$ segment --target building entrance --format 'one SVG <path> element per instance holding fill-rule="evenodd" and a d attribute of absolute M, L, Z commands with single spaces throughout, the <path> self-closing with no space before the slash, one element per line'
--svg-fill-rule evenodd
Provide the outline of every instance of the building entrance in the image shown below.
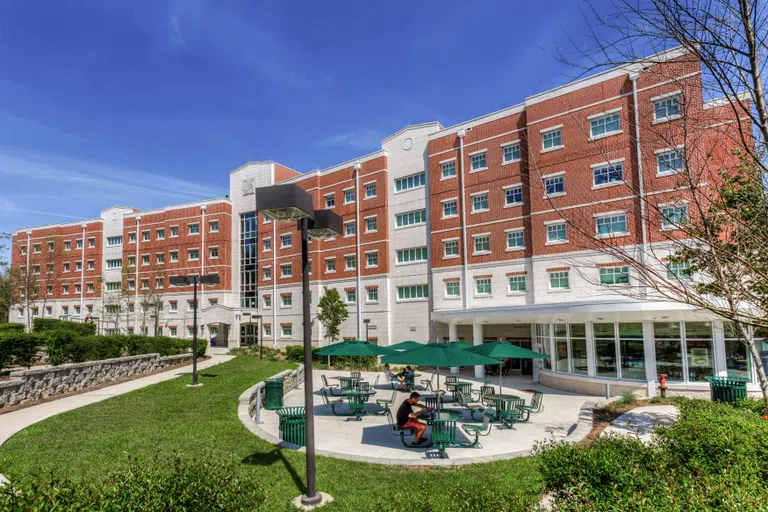
<path fill-rule="evenodd" d="M 240 325 L 240 346 L 252 346 L 258 344 L 258 322 L 252 322 L 250 323 L 244 323 Z"/>

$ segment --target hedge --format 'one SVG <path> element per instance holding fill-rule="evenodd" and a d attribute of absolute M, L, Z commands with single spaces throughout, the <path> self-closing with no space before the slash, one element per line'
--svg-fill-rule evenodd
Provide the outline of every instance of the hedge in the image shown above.
<path fill-rule="evenodd" d="M 63 330 L 70 331 L 77 335 L 84 336 L 96 334 L 96 325 L 94 324 L 73 322 L 47 318 L 37 318 L 33 320 L 33 332 L 37 333 L 41 333 L 53 330 Z"/>
<path fill-rule="evenodd" d="M 24 332 L 24 324 L 18 323 L 0 323 L 0 336 L 6 333 L 17 332 Z"/>
<path fill-rule="evenodd" d="M 0 369 L 10 366 L 12 363 L 29 368 L 37 359 L 38 350 L 42 343 L 38 335 L 21 331 L 7 331 L 0 334 Z"/>

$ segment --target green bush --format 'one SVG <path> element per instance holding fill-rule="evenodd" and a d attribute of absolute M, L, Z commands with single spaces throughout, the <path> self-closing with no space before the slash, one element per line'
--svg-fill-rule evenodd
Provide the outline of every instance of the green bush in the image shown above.
<path fill-rule="evenodd" d="M 172 461 L 153 461 L 149 464 L 133 460 L 124 468 L 113 472 L 102 482 L 92 482 L 55 476 L 43 478 L 26 477 L 0 488 L 0 509 L 7 511 L 51 511 L 74 510 L 145 511 L 151 512 L 197 510 L 236 511 L 257 509 L 265 503 L 265 495 L 262 489 L 251 480 L 245 480 L 237 474 L 233 465 L 216 462 L 215 455 L 208 457 L 212 462 L 177 458 Z"/>
<path fill-rule="evenodd" d="M 15 333 L 24 332 L 24 325 L 20 323 L 0 323 L 0 336 L 7 333 Z"/>
<path fill-rule="evenodd" d="M 740 401 L 736 403 L 736 408 L 744 409 L 763 416 L 765 409 L 765 402 L 761 399 L 753 397 L 746 397 L 745 399 Z"/>
<path fill-rule="evenodd" d="M 78 337 L 73 331 L 66 329 L 52 329 L 41 331 L 40 336 L 41 340 L 48 349 L 48 357 L 49 363 L 56 366 L 70 361 L 69 346 L 73 344 Z"/>
<path fill-rule="evenodd" d="M 0 370 L 7 367 L 12 363 L 13 359 L 12 343 L 8 341 L 8 337 L 0 335 Z"/>
<path fill-rule="evenodd" d="M 77 335 L 84 336 L 96 334 L 96 324 L 79 323 L 48 318 L 37 318 L 33 320 L 33 332 L 41 333 L 53 330 L 64 330 L 72 332 Z"/>
<path fill-rule="evenodd" d="M 24 331 L 12 334 L 5 339 L 11 341 L 11 351 L 13 358 L 15 364 L 29 368 L 38 360 L 38 354 L 42 341 L 39 336 L 33 333 L 24 333 Z"/>

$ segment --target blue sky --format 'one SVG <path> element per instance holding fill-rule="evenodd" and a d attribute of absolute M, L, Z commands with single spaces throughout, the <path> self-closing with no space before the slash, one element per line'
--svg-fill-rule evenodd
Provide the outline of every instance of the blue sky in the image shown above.
<path fill-rule="evenodd" d="M 585 32 L 580 12 L 574 0 L 550 0 L 542 10 L 540 2 L 366 1 L 84 0 L 73 2 L 49 1 L 5 2 L 0 20 L 0 219 L 0 233 L 32 225 L 96 217 L 101 209 L 116 204 L 150 208 L 227 194 L 228 172 L 248 160 L 273 159 L 303 172 L 324 167 L 379 149 L 379 141 L 407 124 L 438 120 L 446 126 L 517 103 L 528 95 L 565 83 L 579 71 L 559 64 L 549 52 L 566 42 L 566 33 L 578 38 Z"/>

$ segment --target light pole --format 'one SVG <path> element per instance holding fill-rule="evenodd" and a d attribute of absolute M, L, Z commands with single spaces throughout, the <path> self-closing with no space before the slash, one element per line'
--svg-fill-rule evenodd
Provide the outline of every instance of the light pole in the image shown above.
<path fill-rule="evenodd" d="M 219 284 L 219 278 L 217 274 L 203 276 L 194 275 L 180 276 L 170 276 L 170 285 L 182 286 L 193 285 L 193 344 L 192 349 L 193 355 L 192 378 L 192 382 L 188 387 L 198 387 L 203 385 L 198 383 L 197 374 L 197 309 L 198 311 L 197 296 L 198 284 Z"/>
<path fill-rule="evenodd" d="M 306 423 L 305 427 L 306 447 L 306 493 L 298 498 L 296 505 L 307 508 L 323 505 L 324 496 L 318 493 L 316 487 L 316 473 L 313 401 L 312 352 L 310 310 L 309 269 L 309 255 L 308 250 L 309 236 L 320 240 L 338 236 L 342 231 L 342 217 L 328 210 L 314 210 L 312 196 L 295 183 L 258 188 L 255 195 L 256 209 L 278 221 L 297 221 L 301 239 L 302 275 L 302 307 L 305 384 L 304 391 Z"/>

